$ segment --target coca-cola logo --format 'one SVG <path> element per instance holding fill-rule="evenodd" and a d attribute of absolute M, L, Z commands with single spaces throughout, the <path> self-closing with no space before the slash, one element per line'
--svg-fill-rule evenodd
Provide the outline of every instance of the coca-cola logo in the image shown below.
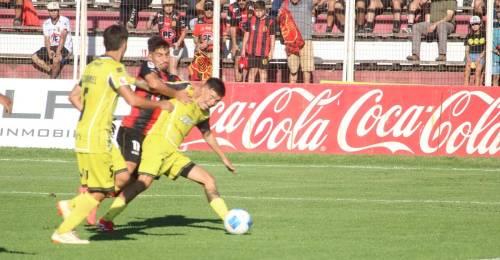
<path fill-rule="evenodd" d="M 343 91 L 335 93 L 329 88 L 316 95 L 303 88 L 289 88 L 285 87 L 277 90 L 270 94 L 260 102 L 252 102 L 236 101 L 228 103 L 221 102 L 213 108 L 212 114 L 216 114 L 218 119 L 212 125 L 212 130 L 219 134 L 224 133 L 229 135 L 242 127 L 241 143 L 244 148 L 252 150 L 264 145 L 266 149 L 273 150 L 284 144 L 287 150 L 314 151 L 323 145 L 328 136 L 326 131 L 332 119 L 319 117 L 319 113 L 328 105 L 339 98 Z M 290 112 L 296 104 L 305 104 L 304 109 L 297 115 Z M 234 148 L 232 141 L 219 137 L 220 144 Z M 183 150 L 189 145 L 201 142 L 201 140 L 196 140 L 184 144 Z"/>
<path fill-rule="evenodd" d="M 337 137 L 340 148 L 347 152 L 359 152 L 365 150 L 377 148 L 384 148 L 389 150 L 393 153 L 400 151 L 415 153 L 405 141 L 409 141 L 417 135 L 419 136 L 419 147 L 423 153 L 430 154 L 434 153 L 443 148 L 447 154 L 452 154 L 464 146 L 467 154 L 479 153 L 492 155 L 500 151 L 500 98 L 494 98 L 481 91 L 460 91 L 450 96 L 437 106 L 412 105 L 405 109 L 401 105 L 393 104 L 384 107 L 382 103 L 384 92 L 379 88 L 366 93 L 353 103 L 342 118 L 338 131 Z M 478 101 L 489 107 L 480 115 L 474 115 L 478 120 L 474 122 L 459 119 L 471 111 L 471 106 L 478 105 Z M 348 138 L 357 137 L 361 138 L 373 134 L 377 137 L 373 143 L 364 142 L 363 145 L 358 146 L 350 145 L 354 142 Z M 395 140 L 385 141 L 380 141 L 388 138 Z M 355 122 L 354 118 L 359 118 Z"/>

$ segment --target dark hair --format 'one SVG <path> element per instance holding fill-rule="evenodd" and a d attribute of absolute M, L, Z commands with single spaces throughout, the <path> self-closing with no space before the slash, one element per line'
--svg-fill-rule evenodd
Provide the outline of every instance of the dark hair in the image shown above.
<path fill-rule="evenodd" d="M 148 50 L 150 53 L 155 51 L 160 48 L 164 49 L 168 49 L 170 47 L 169 43 L 159 36 L 153 36 L 149 38 L 147 43 L 148 47 Z"/>
<path fill-rule="evenodd" d="M 253 5 L 254 9 L 265 10 L 266 8 L 265 2 L 260 0 L 256 1 Z"/>
<path fill-rule="evenodd" d="M 128 38 L 128 32 L 126 28 L 122 25 L 111 25 L 105 29 L 103 36 L 104 38 L 104 44 L 106 51 L 115 51 L 119 49 Z"/>
<path fill-rule="evenodd" d="M 220 79 L 218 78 L 212 77 L 208 79 L 205 84 L 209 87 L 207 88 L 214 90 L 217 94 L 221 98 L 225 96 L 225 86 L 224 82 Z"/>

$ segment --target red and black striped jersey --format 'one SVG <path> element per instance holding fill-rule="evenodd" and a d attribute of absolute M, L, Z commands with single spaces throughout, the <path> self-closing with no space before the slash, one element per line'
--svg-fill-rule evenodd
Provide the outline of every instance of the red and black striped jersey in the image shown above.
<path fill-rule="evenodd" d="M 149 130 L 156 120 L 161 111 L 160 109 L 143 109 L 132 106 L 130 114 L 124 117 L 122 121 L 122 126 L 135 129 L 140 131 L 145 134 Z M 174 82 L 183 81 L 177 76 L 172 74 L 166 73 L 160 70 L 155 66 L 153 62 L 149 61 L 144 61 L 141 65 L 139 73 L 138 78 L 145 80 L 146 76 L 151 73 L 155 73 L 165 82 Z M 168 99 L 168 97 L 161 96 L 142 89 L 136 87 L 135 94 L 142 97 L 147 99 L 156 101 L 162 99 Z M 187 87 L 188 83 L 184 84 L 175 84 L 175 86 L 170 86 L 167 83 L 167 87 L 173 87 L 176 89 L 181 89 Z"/>
<path fill-rule="evenodd" d="M 246 53 L 251 56 L 266 57 L 269 55 L 271 42 L 271 35 L 275 35 L 275 28 L 273 19 L 267 16 L 260 18 L 254 16 L 248 20 L 244 27 L 245 32 L 249 32 L 249 37 L 248 39 Z"/>

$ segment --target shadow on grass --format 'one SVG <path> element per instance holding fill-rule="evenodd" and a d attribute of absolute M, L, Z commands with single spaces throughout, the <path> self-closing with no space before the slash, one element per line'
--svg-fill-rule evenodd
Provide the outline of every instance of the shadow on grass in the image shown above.
<path fill-rule="evenodd" d="M 139 218 L 135 221 L 131 221 L 124 225 L 115 225 L 114 231 L 110 233 L 101 232 L 95 228 L 87 228 L 89 232 L 93 232 L 96 233 L 89 238 L 91 240 L 137 240 L 127 236 L 132 235 L 162 236 L 179 236 L 185 234 L 177 233 L 170 233 L 156 234 L 147 232 L 148 229 L 160 227 L 187 227 L 207 229 L 211 230 L 224 231 L 223 228 L 209 226 L 202 223 L 213 223 L 222 225 L 222 221 L 215 219 L 204 219 L 188 218 L 182 215 L 168 215 L 163 217 L 147 218 Z"/>
<path fill-rule="evenodd" d="M 0 247 L 0 255 L 3 254 L 10 254 L 27 255 L 37 255 L 33 253 L 24 252 L 20 251 L 9 250 L 3 247 Z"/>

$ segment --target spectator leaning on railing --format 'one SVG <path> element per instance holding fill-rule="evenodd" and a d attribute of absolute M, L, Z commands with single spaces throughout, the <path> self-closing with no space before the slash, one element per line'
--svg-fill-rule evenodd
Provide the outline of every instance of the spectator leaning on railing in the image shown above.
<path fill-rule="evenodd" d="M 464 85 L 467 86 L 469 85 L 470 74 L 472 69 L 475 69 L 475 85 L 480 86 L 482 82 L 482 76 L 483 68 L 485 61 L 486 34 L 483 28 L 481 18 L 477 16 L 472 16 L 470 20 L 469 31 L 464 42 L 465 48 L 465 53 L 466 63 L 464 73 Z"/>
<path fill-rule="evenodd" d="M 451 34 L 455 29 L 455 13 L 457 5 L 455 0 L 432 0 L 430 10 L 430 22 L 426 22 L 426 21 L 418 23 L 413 26 L 412 37 L 412 54 L 406 58 L 411 61 L 420 61 L 420 48 L 422 35 L 428 35 L 436 33 L 438 40 L 438 47 L 439 55 L 436 59 L 436 61 L 446 61 L 447 39 L 449 34 Z"/>
<path fill-rule="evenodd" d="M 177 69 L 180 59 L 188 56 L 187 51 L 184 44 L 184 40 L 187 32 L 185 16 L 181 15 L 175 8 L 175 0 L 162 0 L 163 9 L 150 17 L 147 25 L 150 30 L 157 25 L 160 37 L 161 37 L 170 45 L 169 70 L 171 74 L 177 75 Z"/>
<path fill-rule="evenodd" d="M 49 74 L 51 78 L 57 78 L 65 61 L 72 49 L 72 42 L 69 18 L 59 15 L 59 2 L 48 2 L 47 7 L 49 14 L 49 19 L 45 20 L 43 24 L 44 46 L 31 56 L 34 64 Z"/>

